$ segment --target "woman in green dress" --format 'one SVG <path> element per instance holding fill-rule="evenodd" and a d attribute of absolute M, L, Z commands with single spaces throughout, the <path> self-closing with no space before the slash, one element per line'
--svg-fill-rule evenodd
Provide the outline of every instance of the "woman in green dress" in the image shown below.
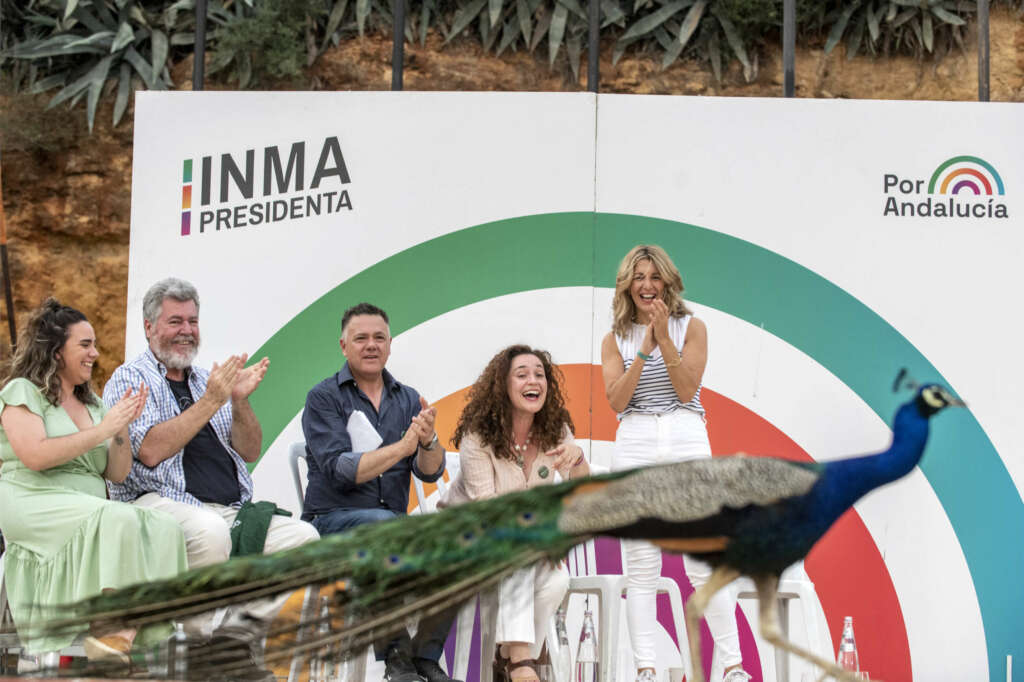
<path fill-rule="evenodd" d="M 82 313 L 51 298 L 32 314 L 21 334 L 6 382 L 0 392 L 0 526 L 7 543 L 3 565 L 12 615 L 26 649 L 37 654 L 69 646 L 75 634 L 43 634 L 38 625 L 56 615 L 55 608 L 123 585 L 170 577 L 187 568 L 182 530 L 170 515 L 107 499 L 105 479 L 120 482 L 127 476 L 133 460 L 126 426 L 140 415 L 147 396 L 145 391 L 133 394 L 129 391 L 108 411 L 89 385 L 97 351 L 94 330 Z M 95 632 L 84 641 L 87 654 L 94 659 L 114 659 L 127 662 L 135 631 Z"/>

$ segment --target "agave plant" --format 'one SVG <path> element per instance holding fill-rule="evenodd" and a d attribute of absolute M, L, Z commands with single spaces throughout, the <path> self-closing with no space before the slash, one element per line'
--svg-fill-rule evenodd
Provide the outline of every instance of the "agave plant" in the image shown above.
<path fill-rule="evenodd" d="M 85 102 L 90 131 L 102 96 L 114 93 L 113 119 L 115 126 L 125 112 L 132 91 L 140 88 L 163 89 L 171 86 L 167 60 L 186 56 L 194 40 L 195 0 L 27 0 L 0 0 L 5 22 L 0 23 L 0 69 L 9 70 L 15 84 L 26 82 L 31 93 L 58 89 L 50 104 Z M 242 88 L 300 74 L 320 53 L 350 36 L 391 30 L 393 0 L 209 0 L 207 43 L 211 56 L 209 73 L 224 72 Z M 658 52 L 666 69 L 686 53 L 707 61 L 719 81 L 724 62 L 735 56 L 748 83 L 757 76 L 759 46 L 767 40 L 778 41 L 783 0 L 600 0 L 602 33 L 614 36 L 613 64 L 629 49 Z M 545 43 L 549 65 L 555 63 L 563 49 L 576 80 L 588 29 L 586 0 L 400 0 L 407 3 L 405 38 L 423 43 L 432 29 L 448 43 L 460 37 L 478 40 L 484 49 L 499 55 L 509 50 L 535 50 Z M 845 40 L 848 58 L 864 51 L 939 55 L 963 43 L 967 20 L 976 10 L 976 0 L 796 0 L 798 36 L 815 36 L 827 28 L 826 52 Z M 1003 4 L 1019 8 L 1024 0 L 1002 0 Z"/>
<path fill-rule="evenodd" d="M 190 43 L 192 33 L 181 25 L 191 21 L 190 13 L 181 11 L 192 6 L 192 0 L 179 0 L 171 4 L 136 0 L 34 0 L 24 9 L 25 37 L 9 46 L 5 56 L 19 60 L 30 60 L 36 68 L 30 83 L 30 92 L 42 92 L 59 87 L 49 106 L 68 101 L 73 105 L 85 97 L 89 130 L 93 128 L 96 109 L 102 94 L 116 90 L 113 115 L 114 125 L 123 117 L 132 91 L 142 86 L 151 89 L 165 89 L 170 83 L 167 61 L 171 45 Z"/>
<path fill-rule="evenodd" d="M 667 0 L 659 4 L 657 0 L 636 0 L 628 27 L 618 39 L 613 52 L 613 63 L 617 63 L 626 49 L 633 43 L 654 40 L 663 49 L 662 67 L 666 68 L 677 60 L 692 39 L 702 45 L 717 78 L 721 79 L 722 54 L 720 45 L 722 36 L 742 65 L 745 79 L 750 83 L 756 76 L 756 62 L 750 59 L 747 48 L 728 13 L 722 10 L 721 4 L 712 0 Z"/>
<path fill-rule="evenodd" d="M 976 2 L 972 0 L 858 0 L 847 4 L 834 14 L 834 21 L 825 46 L 827 54 L 845 38 L 847 56 L 851 60 L 862 49 L 874 54 L 891 51 L 916 54 L 935 53 L 936 43 L 942 44 L 947 52 L 954 44 L 963 47 L 966 18 L 976 11 Z"/>

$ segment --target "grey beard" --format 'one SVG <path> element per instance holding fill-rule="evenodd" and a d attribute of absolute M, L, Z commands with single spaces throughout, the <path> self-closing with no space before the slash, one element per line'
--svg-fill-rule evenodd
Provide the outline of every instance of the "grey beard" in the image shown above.
<path fill-rule="evenodd" d="M 160 346 L 155 353 L 157 359 L 167 367 L 171 369 L 182 370 L 189 368 L 198 352 L 198 344 L 192 346 L 191 351 L 184 355 L 177 354 Z"/>

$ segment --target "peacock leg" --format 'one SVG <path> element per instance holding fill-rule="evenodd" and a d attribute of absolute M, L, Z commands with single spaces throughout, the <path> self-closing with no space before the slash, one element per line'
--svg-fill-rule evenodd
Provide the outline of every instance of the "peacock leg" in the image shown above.
<path fill-rule="evenodd" d="M 686 604 L 685 611 L 693 677 L 694 682 L 704 682 L 703 668 L 700 647 L 700 620 L 712 597 L 719 591 L 741 575 L 737 570 L 724 566 L 720 566 L 714 569 L 707 582 L 690 596 Z"/>
<path fill-rule="evenodd" d="M 859 678 L 848 671 L 839 668 L 836 664 L 794 644 L 783 638 L 778 626 L 777 602 L 778 598 L 778 577 L 773 575 L 759 576 L 754 579 L 758 593 L 760 616 L 760 628 L 762 637 L 769 643 L 785 651 L 800 657 L 820 667 L 825 673 L 822 678 L 828 675 L 845 682 L 859 682 Z"/>

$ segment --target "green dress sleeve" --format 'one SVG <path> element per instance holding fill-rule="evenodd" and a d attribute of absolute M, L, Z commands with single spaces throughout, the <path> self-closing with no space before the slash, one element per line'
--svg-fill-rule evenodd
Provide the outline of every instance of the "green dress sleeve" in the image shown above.
<path fill-rule="evenodd" d="M 42 418 L 47 405 L 47 400 L 38 387 L 26 378 L 20 377 L 9 381 L 0 391 L 0 412 L 6 405 L 23 406 Z"/>

